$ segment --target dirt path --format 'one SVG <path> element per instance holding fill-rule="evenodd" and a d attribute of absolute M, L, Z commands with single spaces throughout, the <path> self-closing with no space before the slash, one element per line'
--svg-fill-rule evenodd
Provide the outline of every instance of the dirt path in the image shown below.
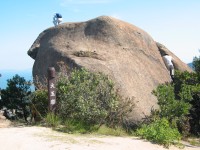
<path fill-rule="evenodd" d="M 167 150 L 161 146 L 132 137 L 121 137 L 105 136 L 83 135 L 73 135 L 54 131 L 49 128 L 41 127 L 11 127 L 7 128 L 0 128 L 0 149 L 3 150 Z M 187 146 L 183 149 L 188 150 L 200 150 L 200 147 L 189 147 Z M 169 150 L 178 150 L 177 147 L 172 146 Z"/>

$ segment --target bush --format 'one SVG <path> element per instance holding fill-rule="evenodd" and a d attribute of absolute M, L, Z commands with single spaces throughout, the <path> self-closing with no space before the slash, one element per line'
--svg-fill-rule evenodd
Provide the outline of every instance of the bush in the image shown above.
<path fill-rule="evenodd" d="M 196 135 L 200 135 L 200 123 L 199 125 L 200 118 L 198 114 L 199 114 L 200 110 L 200 95 L 199 93 L 200 89 L 200 85 L 198 79 L 198 77 L 196 73 L 182 72 L 176 71 L 175 74 L 175 79 L 173 84 L 167 84 L 159 85 L 155 91 L 152 92 L 157 96 L 160 109 L 157 113 L 156 115 L 158 115 L 160 119 L 161 118 L 163 117 L 167 118 L 171 125 L 177 126 L 184 137 L 189 135 L 191 133 Z"/>
<path fill-rule="evenodd" d="M 174 119 L 178 122 L 182 122 L 189 113 L 191 106 L 189 102 L 190 101 L 192 97 L 187 93 L 191 90 L 187 89 L 188 88 L 184 86 L 180 89 L 183 90 L 179 92 L 179 94 L 181 98 L 180 100 L 176 100 L 175 98 L 174 89 L 173 85 L 167 84 L 166 85 L 162 84 L 164 85 L 159 85 L 155 91 L 153 93 L 157 96 L 158 102 L 159 107 L 160 105 L 159 117 L 162 118 L 166 118 L 171 122 L 175 121 L 174 120 Z"/>
<path fill-rule="evenodd" d="M 170 125 L 169 121 L 165 118 L 164 118 L 157 120 L 148 125 L 144 124 L 142 127 L 136 130 L 136 134 L 148 140 L 156 143 L 165 145 L 167 147 L 175 142 L 180 140 L 181 138 L 181 136 L 177 128 L 171 128 Z"/>
<path fill-rule="evenodd" d="M 122 123 L 124 118 L 126 114 L 123 110 L 119 109 L 120 103 L 120 98 L 114 89 L 114 85 L 112 81 L 106 76 L 100 73 L 93 73 L 89 72 L 84 69 L 79 69 L 81 70 L 74 69 L 68 77 L 60 76 L 57 82 L 57 92 L 58 108 L 58 112 L 61 117 L 66 120 L 73 120 L 86 123 L 90 125 L 99 124 L 99 125 L 104 124 L 112 124 L 116 125 Z M 128 108 L 133 107 L 128 105 L 131 102 L 126 100 Z M 132 109 L 126 109 L 131 110 Z"/>
<path fill-rule="evenodd" d="M 190 103 L 191 107 L 189 110 L 189 115 L 188 113 L 187 118 L 188 122 L 183 122 L 184 126 L 182 127 L 185 128 L 185 126 L 190 126 L 190 133 L 194 134 L 195 135 L 200 135 L 200 116 L 198 115 L 200 112 L 200 84 L 198 68 L 198 62 L 196 62 L 195 69 L 198 72 L 191 72 L 193 73 L 186 72 L 182 72 L 176 71 L 176 77 L 174 85 L 176 95 L 177 99 L 179 99 L 186 102 L 186 103 Z"/>
<path fill-rule="evenodd" d="M 40 117 L 40 119 L 45 117 L 47 115 L 48 111 L 48 91 L 44 89 L 39 89 L 35 91 L 32 94 L 32 102 L 31 107 L 32 115 L 37 115 L 34 117 Z"/>

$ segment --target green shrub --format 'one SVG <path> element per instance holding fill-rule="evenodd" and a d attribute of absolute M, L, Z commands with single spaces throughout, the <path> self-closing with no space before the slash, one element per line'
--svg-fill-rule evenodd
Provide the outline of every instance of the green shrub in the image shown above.
<path fill-rule="evenodd" d="M 31 107 L 32 113 L 36 113 L 37 117 L 41 117 L 43 118 L 47 115 L 48 111 L 48 91 L 43 89 L 39 89 L 35 91 L 32 94 L 32 105 Z"/>
<path fill-rule="evenodd" d="M 200 86 L 197 74 L 193 72 L 191 72 L 193 73 L 176 71 L 175 74 L 175 79 L 173 84 L 167 84 L 159 85 L 155 91 L 152 92 L 157 96 L 160 109 L 156 114 L 160 118 L 164 117 L 168 119 L 171 124 L 172 125 L 177 126 L 179 130 L 182 134 L 185 137 L 189 135 L 191 133 L 196 135 L 200 135 L 200 123 L 199 125 L 200 118 L 198 114 L 200 113 Z"/>
<path fill-rule="evenodd" d="M 120 98 L 114 89 L 114 85 L 112 81 L 106 76 L 100 73 L 92 73 L 84 69 L 79 69 L 81 70 L 74 69 L 69 76 L 65 77 L 64 76 L 60 76 L 57 82 L 57 89 L 58 111 L 59 115 L 65 120 L 73 120 L 77 121 L 82 122 L 89 125 L 100 124 L 98 125 L 105 124 L 112 124 L 116 125 L 123 122 L 123 119 L 126 114 L 123 110 L 119 109 L 120 106 L 122 106 L 120 102 L 121 96 Z M 130 100 L 126 101 L 128 108 L 131 108 L 130 104 Z M 126 109 L 129 110 L 131 111 L 131 109 Z"/>
<path fill-rule="evenodd" d="M 180 140 L 181 136 L 177 128 L 171 128 L 170 125 L 169 121 L 165 118 L 164 118 L 157 120 L 148 125 L 145 124 L 140 128 L 136 130 L 136 134 L 150 141 L 167 146 L 167 147 L 175 142 Z"/>
<path fill-rule="evenodd" d="M 181 90 L 183 91 L 179 92 L 181 98 L 180 100 L 176 100 L 175 98 L 174 89 L 173 85 L 167 84 L 162 84 L 164 85 L 159 85 L 155 91 L 153 93 L 157 96 L 158 102 L 159 107 L 160 105 L 160 110 L 159 114 L 160 118 L 166 118 L 171 122 L 175 119 L 178 121 L 180 121 L 186 117 L 189 113 L 191 106 L 189 102 L 190 101 L 192 97 L 188 94 L 189 90 L 188 88 L 184 86 Z"/>
<path fill-rule="evenodd" d="M 176 71 L 176 79 L 174 84 L 176 96 L 177 98 L 185 101 L 190 103 L 191 105 L 191 107 L 189 111 L 188 120 L 187 126 L 190 126 L 190 133 L 194 134 L 195 135 L 200 135 L 200 115 L 197 114 L 200 114 L 200 87 L 199 65 L 198 67 L 199 59 L 195 59 L 197 60 L 194 60 L 196 64 L 194 65 L 195 67 L 195 71 L 197 72 L 188 73 L 190 72 L 182 72 Z M 183 128 L 185 126 L 184 124 Z M 185 125 L 185 122 L 184 123 Z"/>

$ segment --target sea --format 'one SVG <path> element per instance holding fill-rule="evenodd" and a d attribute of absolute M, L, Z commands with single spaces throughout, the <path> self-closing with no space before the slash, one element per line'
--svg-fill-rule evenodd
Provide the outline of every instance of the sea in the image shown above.
<path fill-rule="evenodd" d="M 5 89 L 7 86 L 7 80 L 12 79 L 16 74 L 20 76 L 20 77 L 24 77 L 26 81 L 33 81 L 32 73 L 32 69 L 27 69 L 25 70 L 0 70 L 0 75 L 1 73 L 0 80 L 0 87 L 1 89 Z M 34 86 L 32 86 L 31 88 L 33 91 L 34 87 Z"/>

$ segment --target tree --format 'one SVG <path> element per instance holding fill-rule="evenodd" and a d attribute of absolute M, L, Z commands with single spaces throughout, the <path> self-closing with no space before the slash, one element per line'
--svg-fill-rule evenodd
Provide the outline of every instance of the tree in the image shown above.
<path fill-rule="evenodd" d="M 196 55 L 193 60 L 193 65 L 194 69 L 196 72 L 196 73 L 200 74 L 200 57 L 196 57 Z M 199 51 L 200 51 L 200 50 L 199 49 Z"/>
<path fill-rule="evenodd" d="M 159 115 L 161 118 L 163 117 L 167 118 L 170 122 L 174 123 L 174 119 L 179 128 L 186 137 L 189 133 L 189 132 L 195 135 L 199 135 L 200 133 L 200 115 L 199 117 L 200 111 L 200 57 L 194 57 L 193 61 L 193 65 L 195 72 L 186 72 L 188 71 L 181 72 L 177 70 L 176 69 L 175 75 L 175 79 L 173 83 L 174 84 L 162 85 L 158 86 L 158 87 L 154 93 L 157 97 L 158 99 L 158 103 L 160 106 L 160 110 Z"/>
<path fill-rule="evenodd" d="M 194 57 L 193 61 L 192 65 L 193 63 L 193 67 L 198 77 L 199 82 L 200 80 L 200 57 Z"/>
<path fill-rule="evenodd" d="M 12 79 L 8 79 L 7 81 L 7 85 L 6 89 L 3 89 L 2 92 L 2 100 L 1 105 L 6 107 L 7 109 L 11 109 L 11 110 L 15 109 L 17 111 L 21 111 L 26 122 L 29 114 L 30 108 L 29 110 L 29 105 L 31 101 L 30 102 L 31 88 L 31 82 L 24 79 L 24 77 L 20 77 L 20 76 L 16 74 Z"/>
<path fill-rule="evenodd" d="M 196 75 L 197 73 L 198 79 L 194 84 L 195 86 L 193 94 L 193 101 L 191 103 L 193 107 L 192 108 L 190 112 L 192 120 L 191 118 L 190 122 L 192 129 L 191 127 L 191 131 L 194 135 L 195 134 L 199 135 L 200 133 L 200 114 L 199 116 L 200 112 L 200 56 L 198 57 L 194 57 L 193 61 L 193 65 Z M 200 50 L 199 51 L 200 53 Z"/>

